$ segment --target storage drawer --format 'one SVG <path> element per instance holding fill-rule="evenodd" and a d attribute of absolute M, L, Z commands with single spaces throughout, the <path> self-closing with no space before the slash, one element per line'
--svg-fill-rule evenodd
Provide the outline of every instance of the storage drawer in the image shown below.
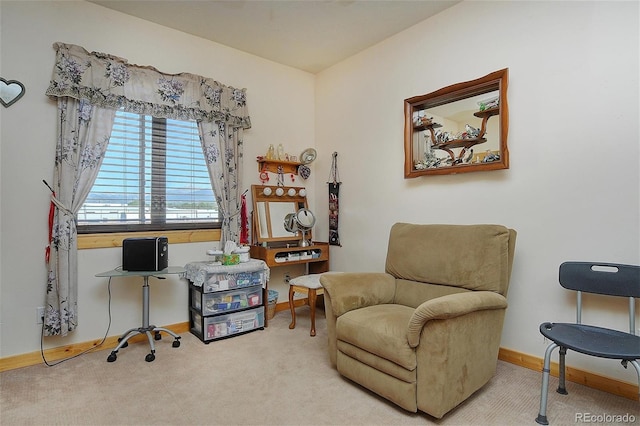
<path fill-rule="evenodd" d="M 214 292 L 257 285 L 263 286 L 266 282 L 265 271 L 257 271 L 253 272 L 223 273 L 215 273 L 207 274 L 205 281 L 202 287 L 204 293 Z"/>
<path fill-rule="evenodd" d="M 202 293 L 200 287 L 190 286 L 191 298 L 191 306 L 197 310 L 203 315 L 210 315 L 236 311 L 247 308 L 259 306 L 263 304 L 263 290 L 261 285 L 255 285 L 250 287 L 217 292 L 213 293 Z"/>
<path fill-rule="evenodd" d="M 262 306 L 256 308 L 244 311 L 228 314 L 208 317 L 204 316 L 192 309 L 191 312 L 191 332 L 206 343 L 210 341 L 264 328 L 264 307 Z"/>

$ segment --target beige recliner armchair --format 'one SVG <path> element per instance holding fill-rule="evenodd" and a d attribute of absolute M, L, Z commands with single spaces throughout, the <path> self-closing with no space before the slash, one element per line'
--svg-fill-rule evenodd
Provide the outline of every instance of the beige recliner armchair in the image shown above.
<path fill-rule="evenodd" d="M 488 382 L 495 373 L 502 329 L 507 302 L 506 298 L 514 255 L 516 231 L 497 225 L 421 225 L 398 223 L 391 228 L 384 273 L 347 273 L 323 275 L 320 280 L 324 288 L 330 360 L 341 374 L 411 412 L 421 410 L 439 419 Z"/>

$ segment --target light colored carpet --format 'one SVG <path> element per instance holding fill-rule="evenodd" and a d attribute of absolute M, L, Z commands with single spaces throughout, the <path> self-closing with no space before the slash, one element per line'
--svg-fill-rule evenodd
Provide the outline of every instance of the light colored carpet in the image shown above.
<path fill-rule="evenodd" d="M 300 307 L 296 329 L 288 330 L 289 312 L 278 312 L 266 330 L 205 344 L 189 333 L 183 334 L 181 348 L 171 348 L 172 339 L 166 336 L 156 343 L 156 360 L 148 364 L 144 359 L 149 350 L 147 343 L 136 343 L 119 351 L 116 363 L 105 362 L 110 350 L 93 352 L 53 367 L 40 365 L 0 373 L 0 422 L 3 426 L 22 425 L 406 425 L 414 424 L 459 425 L 535 425 L 539 401 L 540 373 L 499 361 L 497 374 L 485 387 L 439 421 L 423 413 L 409 413 L 342 377 L 330 366 L 327 353 L 326 324 L 321 311 L 317 323 L 317 337 L 309 337 L 309 309 Z M 569 396 L 556 394 L 557 379 L 551 378 L 548 417 L 552 425 L 575 425 L 577 413 L 589 413 L 599 415 L 635 415 L 635 424 L 640 424 L 640 408 L 637 402 L 567 382 Z"/>

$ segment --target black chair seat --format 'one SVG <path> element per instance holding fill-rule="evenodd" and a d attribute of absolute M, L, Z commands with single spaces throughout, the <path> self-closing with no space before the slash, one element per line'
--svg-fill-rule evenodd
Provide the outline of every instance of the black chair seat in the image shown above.
<path fill-rule="evenodd" d="M 640 359 L 640 337 L 627 333 L 615 330 L 588 325 L 564 323 L 553 323 L 547 322 L 540 325 L 540 333 L 560 346 L 585 354 L 598 357 L 614 359 L 627 360 Z"/>

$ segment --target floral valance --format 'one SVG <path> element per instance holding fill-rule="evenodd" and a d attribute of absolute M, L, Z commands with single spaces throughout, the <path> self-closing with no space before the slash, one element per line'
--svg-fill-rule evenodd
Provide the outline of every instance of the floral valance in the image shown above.
<path fill-rule="evenodd" d="M 88 101 L 93 104 L 108 108 L 118 109 L 123 108 L 127 111 L 156 117 L 186 120 L 190 119 L 213 122 L 222 121 L 235 127 L 250 128 L 251 124 L 246 103 L 246 90 L 223 85 L 214 80 L 189 73 L 173 74 L 163 73 L 152 67 L 128 64 L 127 60 L 107 54 L 94 52 L 90 53 L 80 46 L 60 43 L 54 43 L 53 47 L 58 52 L 50 85 L 45 94 L 54 97 L 71 97 Z"/>

